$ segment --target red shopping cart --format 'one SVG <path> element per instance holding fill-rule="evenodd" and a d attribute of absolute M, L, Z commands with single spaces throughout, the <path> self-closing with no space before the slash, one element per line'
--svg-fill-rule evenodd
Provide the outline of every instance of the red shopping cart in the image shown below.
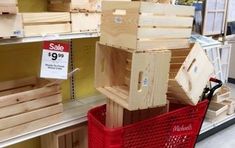
<path fill-rule="evenodd" d="M 195 106 L 186 105 L 184 106 L 178 106 L 172 105 L 170 106 L 171 110 L 170 112 L 133 124 L 119 128 L 109 128 L 105 127 L 105 116 L 106 110 L 104 105 L 93 109 L 88 112 L 88 124 L 89 148 L 192 148 L 194 147 L 202 125 L 207 110 L 211 99 L 215 90 L 222 86 L 222 81 L 212 78 L 209 80 L 219 84 L 211 89 L 207 88 L 204 89 L 203 98 L 207 98 L 200 102 Z"/>

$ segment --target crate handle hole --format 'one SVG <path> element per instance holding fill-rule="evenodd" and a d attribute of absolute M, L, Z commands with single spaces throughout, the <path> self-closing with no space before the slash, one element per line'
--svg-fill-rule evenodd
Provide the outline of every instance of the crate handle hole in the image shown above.
<path fill-rule="evenodd" d="M 193 60 L 187 70 L 188 73 L 196 61 L 196 59 L 193 59 Z"/>
<path fill-rule="evenodd" d="M 143 71 L 139 72 L 138 81 L 138 89 L 137 87 L 139 93 L 140 92 L 142 91 L 142 86 L 143 76 L 143 72 L 141 72 Z"/>
<path fill-rule="evenodd" d="M 122 15 L 122 16 L 126 15 L 126 10 L 120 9 L 114 9 L 113 11 L 113 15 Z"/>
<path fill-rule="evenodd" d="M 104 72 L 105 66 L 105 60 L 106 59 L 102 58 L 101 63 L 101 72 Z"/>

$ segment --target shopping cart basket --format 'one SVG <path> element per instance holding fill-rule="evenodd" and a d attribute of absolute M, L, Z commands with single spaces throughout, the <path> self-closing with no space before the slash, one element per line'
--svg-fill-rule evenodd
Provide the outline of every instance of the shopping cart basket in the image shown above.
<path fill-rule="evenodd" d="M 207 110 L 211 99 L 215 90 L 222 86 L 222 82 L 219 80 L 211 78 L 210 80 L 219 84 L 211 89 L 205 88 L 203 95 L 205 99 L 200 102 L 195 106 L 186 105 L 184 106 L 173 106 L 174 110 L 169 112 L 152 118 L 119 128 L 109 128 L 105 127 L 105 116 L 106 110 L 105 105 L 98 107 L 93 109 L 88 112 L 88 124 L 89 148 L 192 148 L 194 147 L 202 125 Z"/>

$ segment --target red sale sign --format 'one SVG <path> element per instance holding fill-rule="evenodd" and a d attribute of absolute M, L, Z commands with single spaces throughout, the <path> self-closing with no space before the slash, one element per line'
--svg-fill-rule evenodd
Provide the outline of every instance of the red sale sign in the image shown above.
<path fill-rule="evenodd" d="M 70 48 L 69 44 L 64 43 L 54 42 L 45 41 L 43 45 L 43 49 L 46 50 L 58 51 L 63 52 L 69 52 Z"/>
<path fill-rule="evenodd" d="M 70 47 L 68 43 L 64 43 L 56 42 L 45 41 L 43 44 L 43 50 L 42 55 L 41 68 L 40 77 L 44 78 L 61 79 L 67 79 L 68 68 L 69 54 Z"/>

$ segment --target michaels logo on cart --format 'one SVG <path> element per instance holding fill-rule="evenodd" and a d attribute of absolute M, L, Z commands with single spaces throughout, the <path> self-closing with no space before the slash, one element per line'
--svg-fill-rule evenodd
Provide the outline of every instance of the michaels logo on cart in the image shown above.
<path fill-rule="evenodd" d="M 189 124 L 185 125 L 175 125 L 173 128 L 173 132 L 180 132 L 191 131 L 192 129 L 192 124 Z"/>

